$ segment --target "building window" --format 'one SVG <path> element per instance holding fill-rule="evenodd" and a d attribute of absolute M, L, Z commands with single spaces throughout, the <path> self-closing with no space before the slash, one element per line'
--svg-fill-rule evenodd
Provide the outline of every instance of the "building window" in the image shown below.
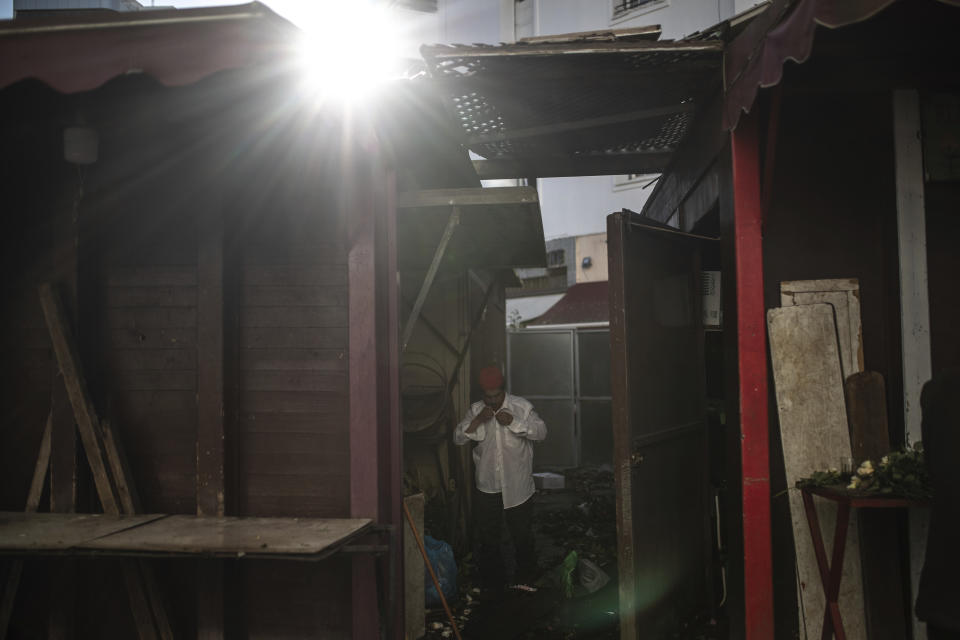
<path fill-rule="evenodd" d="M 565 265 L 565 252 L 562 248 L 557 250 L 549 251 L 547 254 L 547 264 L 548 268 L 560 267 Z"/>
<path fill-rule="evenodd" d="M 612 0 L 612 20 L 617 20 L 628 17 L 636 12 L 641 13 L 667 5 L 670 0 Z"/>

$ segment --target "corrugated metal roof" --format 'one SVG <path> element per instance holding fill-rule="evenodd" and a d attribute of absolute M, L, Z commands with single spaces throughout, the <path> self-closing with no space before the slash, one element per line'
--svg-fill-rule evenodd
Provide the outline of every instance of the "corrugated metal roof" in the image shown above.
<path fill-rule="evenodd" d="M 651 30 L 642 30 L 625 38 L 612 36 L 605 40 L 564 36 L 561 42 L 523 42 L 501 46 L 479 45 L 430 46 L 420 49 L 436 84 L 461 127 L 466 146 L 487 161 L 477 163 L 482 178 L 658 172 L 662 170 L 689 126 L 693 109 L 701 96 L 719 86 L 723 44 L 720 40 L 672 41 L 650 41 Z"/>

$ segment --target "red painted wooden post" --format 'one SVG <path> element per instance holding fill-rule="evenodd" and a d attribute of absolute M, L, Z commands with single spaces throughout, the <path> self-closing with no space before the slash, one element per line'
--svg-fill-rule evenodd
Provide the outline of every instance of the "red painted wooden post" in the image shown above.
<path fill-rule="evenodd" d="M 769 467 L 768 381 L 764 297 L 762 238 L 762 204 L 760 188 L 759 146 L 757 116 L 752 113 L 743 116 L 732 134 L 736 266 L 738 364 L 740 385 L 742 480 L 744 555 L 745 622 L 747 640 L 770 640 L 774 634 Z"/>
<path fill-rule="evenodd" d="M 378 379 L 377 372 L 379 343 L 377 334 L 376 221 L 376 201 L 367 159 L 353 155 L 364 153 L 356 139 L 345 142 L 345 154 L 342 160 L 343 179 L 341 185 L 343 192 L 341 217 L 349 231 L 348 243 L 349 401 L 350 494 L 350 517 L 369 518 L 379 522 L 379 504 Z M 374 559 L 366 554 L 356 554 L 353 559 L 352 602 L 352 636 L 357 638 L 378 637 L 378 616 L 370 614 L 372 603 L 377 603 Z"/>

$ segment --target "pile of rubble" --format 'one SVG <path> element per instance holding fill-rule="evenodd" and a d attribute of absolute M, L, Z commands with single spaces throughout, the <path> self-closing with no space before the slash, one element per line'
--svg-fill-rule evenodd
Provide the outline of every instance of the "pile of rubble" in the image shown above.
<path fill-rule="evenodd" d="M 508 591 L 507 597 L 497 602 L 480 602 L 476 583 L 477 570 L 470 554 L 458 560 L 459 599 L 449 605 L 463 638 L 535 638 L 551 640 L 597 640 L 618 637 L 617 620 L 615 495 L 612 470 L 608 467 L 576 469 L 565 473 L 565 488 L 540 491 L 536 497 L 532 525 L 536 540 L 538 563 L 542 575 L 536 592 Z M 427 611 L 426 638 L 430 640 L 455 637 L 452 626 L 441 607 Z M 560 578 L 565 561 L 573 584 L 572 592 L 565 594 Z M 573 551 L 573 566 L 590 567 L 600 570 L 584 576 L 568 569 Z"/>

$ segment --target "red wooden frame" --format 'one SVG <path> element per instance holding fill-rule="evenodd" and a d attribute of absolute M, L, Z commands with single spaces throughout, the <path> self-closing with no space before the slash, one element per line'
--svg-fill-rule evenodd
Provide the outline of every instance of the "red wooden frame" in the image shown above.
<path fill-rule="evenodd" d="M 758 125 L 756 112 L 743 116 L 732 136 L 736 265 L 737 325 L 742 474 L 745 616 L 746 640 L 767 640 L 774 637 L 769 460 L 768 377 L 767 365 L 762 243 L 762 206 L 760 180 Z"/>

